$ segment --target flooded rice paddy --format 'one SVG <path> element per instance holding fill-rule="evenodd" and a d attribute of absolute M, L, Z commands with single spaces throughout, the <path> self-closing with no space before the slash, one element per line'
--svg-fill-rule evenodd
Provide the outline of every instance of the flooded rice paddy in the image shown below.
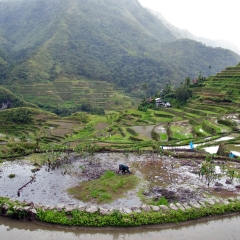
<path fill-rule="evenodd" d="M 156 125 L 150 125 L 146 126 L 136 126 L 132 127 L 134 130 L 135 131 L 139 134 L 147 138 L 152 139 L 151 134 L 152 131 L 155 126 Z"/>
<path fill-rule="evenodd" d="M 47 166 L 41 167 L 39 171 L 33 173 L 31 169 L 34 169 L 33 163 L 26 160 L 16 160 L 12 162 L 8 161 L 4 162 L 0 167 L 0 196 L 5 196 L 13 199 L 53 206 L 58 204 L 73 205 L 86 205 L 90 204 L 99 205 L 93 202 L 86 203 L 76 199 L 69 195 L 67 189 L 75 186 L 82 182 L 99 178 L 106 170 L 118 171 L 118 164 L 124 163 L 131 166 L 131 171 L 139 177 L 140 182 L 137 188 L 128 192 L 124 198 L 120 198 L 105 206 L 116 208 L 124 207 L 141 206 L 146 201 L 159 198 L 163 195 L 170 202 L 187 202 L 197 200 L 203 200 L 207 198 L 232 197 L 238 196 L 240 192 L 238 187 L 240 183 L 235 178 L 231 184 L 226 183 L 227 178 L 224 176 L 211 182 L 209 188 L 203 177 L 199 177 L 198 172 L 201 165 L 201 161 L 191 161 L 191 159 L 176 159 L 169 157 L 161 157 L 156 154 L 146 154 L 140 155 L 134 154 L 112 153 L 97 153 L 91 158 L 86 158 L 76 155 L 71 155 L 69 158 L 71 163 L 62 166 L 53 170 L 49 170 Z M 240 167 L 239 163 L 226 162 L 225 168 L 229 167 L 238 170 Z M 34 181 L 22 188 L 18 197 L 18 190 L 34 177 Z M 138 192 L 143 192 L 143 197 L 140 198 Z M 12 178 L 8 177 L 11 173 L 16 175 Z M 215 186 L 216 182 L 222 186 L 220 188 Z M 223 166 L 220 161 L 218 171 Z M 83 166 L 86 171 L 83 172 Z"/>

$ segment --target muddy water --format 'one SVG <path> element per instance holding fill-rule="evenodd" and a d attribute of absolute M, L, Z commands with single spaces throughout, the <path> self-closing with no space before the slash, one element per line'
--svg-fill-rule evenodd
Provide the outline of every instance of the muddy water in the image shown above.
<path fill-rule="evenodd" d="M 152 129 L 156 126 L 154 125 L 150 125 L 148 126 L 134 126 L 132 127 L 135 131 L 141 135 L 150 139 L 152 139 L 151 134 Z"/>
<path fill-rule="evenodd" d="M 199 220 L 181 225 L 183 224 L 177 225 L 159 226 L 155 226 L 147 227 L 147 226 L 136 228 L 126 228 L 122 229 L 118 228 L 66 228 L 47 225 L 41 225 L 38 223 L 26 222 L 22 222 L 10 219 L 0 217 L 0 227 L 1 239 L 8 240 L 16 239 L 21 240 L 31 239 L 38 240 L 72 240 L 76 239 L 81 240 L 95 239 L 102 240 L 132 240 L 149 239 L 153 240 L 157 239 L 172 240 L 176 239 L 181 240 L 189 239 L 202 240 L 210 239 L 215 240 L 228 240 L 239 239 L 240 234 L 240 230 L 239 226 L 240 222 L 240 215 L 234 215 L 223 218 L 216 218 L 213 220 Z"/>
<path fill-rule="evenodd" d="M 4 196 L 22 201 L 31 201 L 34 203 L 40 203 L 44 205 L 49 205 L 53 206 L 59 203 L 67 205 L 72 205 L 76 204 L 80 205 L 97 204 L 93 203 L 85 203 L 74 198 L 68 194 L 67 189 L 76 186 L 81 182 L 98 178 L 107 170 L 117 171 L 119 164 L 123 163 L 128 165 L 132 162 L 140 161 L 144 161 L 144 156 L 133 156 L 135 155 L 128 156 L 123 154 L 107 153 L 98 153 L 91 159 L 78 156 L 71 156 L 71 165 L 67 164 L 53 171 L 48 171 L 47 166 L 42 167 L 39 171 L 35 173 L 35 181 L 23 188 L 20 192 L 20 196 L 17 195 L 18 189 L 25 185 L 28 181 L 29 182 L 34 174 L 30 171 L 35 168 L 29 161 L 23 160 L 16 160 L 13 162 L 4 162 L 0 168 L 0 196 Z M 118 199 L 109 205 L 107 206 L 116 207 L 125 207 L 140 206 L 141 202 L 136 193 L 137 189 L 133 191 L 129 191 L 125 198 Z M 9 178 L 9 174 L 15 174 L 15 178 Z M 85 172 L 83 173 L 82 169 L 84 166 Z M 67 172 L 67 175 L 62 173 Z M 141 182 L 140 188 L 143 184 Z"/>
<path fill-rule="evenodd" d="M 226 177 L 222 176 L 221 180 L 213 181 L 208 189 L 206 182 L 195 173 L 200 169 L 201 161 L 196 161 L 175 159 L 164 156 L 162 158 L 156 154 L 145 154 L 141 155 L 133 154 L 105 153 L 98 153 L 92 159 L 76 156 L 72 156 L 72 163 L 61 168 L 56 169 L 53 171 L 48 171 L 47 166 L 43 167 L 36 173 L 34 182 L 30 183 L 20 191 L 20 196 L 17 195 L 18 189 L 31 180 L 33 174 L 31 171 L 34 167 L 27 161 L 20 160 L 12 162 L 4 162 L 0 168 L 0 196 L 5 196 L 14 199 L 47 205 L 54 206 L 60 203 L 66 205 L 97 205 L 102 206 L 94 202 L 82 202 L 68 194 L 67 189 L 76 186 L 82 181 L 96 179 L 107 170 L 111 170 L 116 171 L 120 162 L 131 166 L 131 171 L 138 176 L 141 180 L 137 188 L 127 192 L 126 196 L 118 199 L 109 204 L 103 206 L 117 208 L 126 207 L 140 206 L 144 203 L 137 193 L 141 190 L 144 194 L 144 197 L 148 200 L 155 199 L 162 195 L 172 202 L 176 201 L 183 202 L 187 202 L 197 200 L 203 200 L 210 197 L 234 197 L 239 195 L 240 191 L 234 187 L 240 184 L 235 179 L 232 184 L 226 184 Z M 215 191 L 214 183 L 217 181 L 223 184 L 220 192 Z M 234 162 L 234 168 L 240 169 L 240 164 Z M 9 178 L 9 174 L 15 174 L 15 178 Z M 85 173 L 81 172 L 84 165 Z M 67 170 L 67 175 L 62 173 Z M 171 191 L 171 196 L 166 195 Z"/>

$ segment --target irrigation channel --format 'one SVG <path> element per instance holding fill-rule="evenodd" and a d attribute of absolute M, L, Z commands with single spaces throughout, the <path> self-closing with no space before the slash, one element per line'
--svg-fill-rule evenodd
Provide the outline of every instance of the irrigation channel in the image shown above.
<path fill-rule="evenodd" d="M 0 227 L 1 239 L 8 240 L 16 239 L 21 240 L 31 239 L 38 240 L 76 240 L 74 239 L 83 240 L 93 239 L 104 240 L 134 240 L 147 239 L 182 240 L 188 239 L 203 240 L 210 239 L 215 240 L 232 240 L 239 239 L 240 234 L 240 230 L 239 226 L 240 222 L 240 215 L 234 215 L 208 220 L 199 220 L 177 225 L 176 224 L 172 225 L 158 226 L 159 225 L 151 226 L 147 226 L 135 228 L 67 228 L 48 225 L 43 225 L 37 222 L 20 221 L 2 217 L 0 217 Z"/>

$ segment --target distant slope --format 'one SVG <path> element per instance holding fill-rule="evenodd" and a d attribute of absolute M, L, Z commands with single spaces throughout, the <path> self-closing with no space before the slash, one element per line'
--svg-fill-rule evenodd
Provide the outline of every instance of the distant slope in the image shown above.
<path fill-rule="evenodd" d="M 232 51 L 240 55 L 240 49 L 235 45 L 227 41 L 219 40 L 214 40 L 202 37 L 197 37 L 191 33 L 187 30 L 176 27 L 164 18 L 161 13 L 155 11 L 151 9 L 146 8 L 149 12 L 159 19 L 165 26 L 169 28 L 169 29 L 176 38 L 179 39 L 187 38 L 190 39 L 195 40 L 202 43 L 212 47 L 220 47 L 231 50 Z"/>
<path fill-rule="evenodd" d="M 15 95 L 10 91 L 2 87 L 0 87 L 0 108 L 1 108 L 3 103 L 8 103 L 8 108 L 24 107 L 28 107 L 37 108 L 37 106 L 33 104 L 27 102 L 21 99 Z"/>
<path fill-rule="evenodd" d="M 209 77 L 204 83 L 204 86 L 200 88 L 197 88 L 194 90 L 196 95 L 200 97 L 202 102 L 208 105 L 210 104 L 215 105 L 220 105 L 240 107 L 240 90 L 238 87 L 240 83 L 240 63 L 237 65 L 232 67 L 228 67 L 224 70 L 218 73 L 214 76 Z"/>

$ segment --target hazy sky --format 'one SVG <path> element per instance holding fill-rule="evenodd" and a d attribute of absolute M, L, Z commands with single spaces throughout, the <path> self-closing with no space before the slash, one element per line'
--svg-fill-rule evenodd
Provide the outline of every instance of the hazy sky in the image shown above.
<path fill-rule="evenodd" d="M 138 0 L 142 5 L 161 13 L 164 18 L 174 25 L 180 28 L 189 30 L 193 34 L 198 37 L 203 37 L 213 39 L 222 40 L 226 40 L 236 45 L 237 45 L 240 50 L 240 1 L 238 0 L 193 0 Z"/>

